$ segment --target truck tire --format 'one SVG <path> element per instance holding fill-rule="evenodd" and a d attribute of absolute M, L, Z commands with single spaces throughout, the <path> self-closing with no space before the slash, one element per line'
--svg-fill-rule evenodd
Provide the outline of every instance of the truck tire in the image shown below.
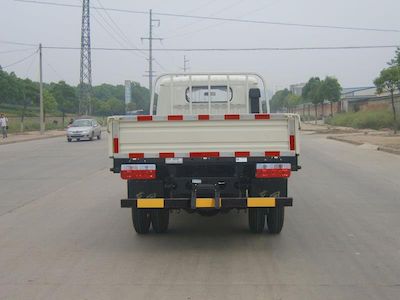
<path fill-rule="evenodd" d="M 248 211 L 248 217 L 249 227 L 252 233 L 261 233 L 263 230 L 265 226 L 265 209 L 261 208 L 249 208 Z"/>
<path fill-rule="evenodd" d="M 151 220 L 150 212 L 148 210 L 144 209 L 132 208 L 132 216 L 133 226 L 135 230 L 138 234 L 147 234 L 149 231 Z"/>
<path fill-rule="evenodd" d="M 151 212 L 151 218 L 152 226 L 155 232 L 158 233 L 163 233 L 167 232 L 169 224 L 169 210 L 167 209 L 153 209 Z"/>
<path fill-rule="evenodd" d="M 269 233 L 274 234 L 279 234 L 281 231 L 283 227 L 284 221 L 284 206 L 279 206 L 274 208 L 270 208 L 267 214 L 267 224 Z"/>

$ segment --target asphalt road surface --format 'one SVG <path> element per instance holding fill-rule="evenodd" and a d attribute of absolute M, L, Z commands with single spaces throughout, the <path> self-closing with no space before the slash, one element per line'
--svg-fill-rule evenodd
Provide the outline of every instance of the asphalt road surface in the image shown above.
<path fill-rule="evenodd" d="M 119 208 L 119 199 L 125 197 L 126 189 L 125 182 L 109 171 L 112 162 L 107 158 L 105 141 L 67 143 L 64 138 L 59 138 L 0 146 L 0 299 L 266 299 L 400 299 L 400 157 L 326 139 L 316 135 L 304 135 L 301 162 L 303 169 L 290 178 L 290 195 L 294 197 L 294 207 L 286 210 L 286 221 L 282 234 L 278 236 L 250 234 L 247 225 L 247 215 L 234 213 L 210 218 L 184 214 L 172 215 L 170 232 L 165 235 L 138 236 L 133 231 L 129 209 Z"/>

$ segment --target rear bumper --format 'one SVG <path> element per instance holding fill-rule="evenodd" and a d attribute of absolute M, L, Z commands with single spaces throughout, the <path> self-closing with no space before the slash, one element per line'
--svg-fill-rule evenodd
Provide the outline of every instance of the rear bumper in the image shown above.
<path fill-rule="evenodd" d="M 140 208 L 153 209 L 157 208 L 178 209 L 232 209 L 261 208 L 271 208 L 281 206 L 293 206 L 293 199 L 286 197 L 272 198 L 250 197 L 248 198 L 221 198 L 219 203 L 215 203 L 215 199 L 211 198 L 198 198 L 194 199 L 188 198 L 179 198 L 175 199 L 161 198 L 156 198 L 152 199 L 148 198 L 142 199 L 121 199 L 121 208 Z"/>

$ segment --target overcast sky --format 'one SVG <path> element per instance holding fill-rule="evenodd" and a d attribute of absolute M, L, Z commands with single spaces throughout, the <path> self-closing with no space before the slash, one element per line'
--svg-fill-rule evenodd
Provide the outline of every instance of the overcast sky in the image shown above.
<path fill-rule="evenodd" d="M 104 7 L 146 11 L 151 8 L 155 11 L 210 16 L 241 18 L 281 22 L 400 29 L 400 0 L 338 0 L 332 1 L 310 0 L 205 0 L 201 1 L 155 0 L 140 1 L 126 0 L 100 0 Z M 338 78 L 343 87 L 369 86 L 380 71 L 394 55 L 394 49 L 370 49 L 366 50 L 343 50 L 274 52 L 186 53 L 191 71 L 252 71 L 260 73 L 265 77 L 269 89 L 282 88 L 294 83 L 305 82 L 312 76 L 332 75 Z M 400 33 L 286 27 L 274 25 L 250 24 L 156 16 L 162 24 L 153 31 L 155 36 L 164 38 L 163 42 L 154 41 L 154 48 L 265 47 L 353 46 L 362 45 L 400 45 Z M 45 45 L 80 46 L 81 9 L 47 6 L 17 2 L 10 0 L 0 0 L 0 40 L 30 43 L 41 43 Z M 113 20 L 130 40 L 125 41 L 111 30 L 110 26 L 115 26 L 108 18 L 108 24 L 102 19 L 107 17 L 104 12 L 91 10 L 92 47 L 147 47 L 147 42 L 142 43 L 140 37 L 148 35 L 148 15 L 108 12 Z M 137 53 L 92 51 L 93 83 L 123 83 L 126 78 L 138 81 L 147 86 L 147 79 L 143 76 L 148 67 L 144 56 Z M 44 78 L 46 82 L 64 80 L 74 85 L 79 81 L 79 50 L 46 50 L 44 52 Z M 182 71 L 184 53 L 170 53 L 156 52 L 155 57 L 164 69 L 155 63 L 157 73 Z M 0 65 L 7 65 L 27 56 L 35 50 L 27 47 L 0 43 Z M 38 80 L 38 57 L 33 57 L 6 70 L 14 71 L 20 76 Z M 81 0 L 47 0 L 60 3 L 80 4 Z M 91 0 L 91 5 L 100 6 L 98 0 Z M 7 53 L 8 50 L 27 50 Z"/>

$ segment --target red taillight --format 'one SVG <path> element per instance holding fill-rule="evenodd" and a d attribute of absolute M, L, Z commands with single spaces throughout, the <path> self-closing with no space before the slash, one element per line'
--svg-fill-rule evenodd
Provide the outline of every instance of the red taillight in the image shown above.
<path fill-rule="evenodd" d="M 113 147 L 114 153 L 119 153 L 119 140 L 118 138 L 114 138 L 113 141 Z"/>
<path fill-rule="evenodd" d="M 282 164 L 274 164 L 276 163 L 268 164 L 261 163 L 256 165 L 256 178 L 286 178 L 290 177 L 291 173 L 291 165 L 286 163 Z"/>
<path fill-rule="evenodd" d="M 290 135 L 290 150 L 295 150 L 295 137 L 294 135 Z"/>
<path fill-rule="evenodd" d="M 122 179 L 129 180 L 148 180 L 155 179 L 156 177 L 156 166 L 151 164 L 139 164 L 135 165 L 131 164 L 133 165 L 121 165 L 121 172 L 120 174 Z"/>

